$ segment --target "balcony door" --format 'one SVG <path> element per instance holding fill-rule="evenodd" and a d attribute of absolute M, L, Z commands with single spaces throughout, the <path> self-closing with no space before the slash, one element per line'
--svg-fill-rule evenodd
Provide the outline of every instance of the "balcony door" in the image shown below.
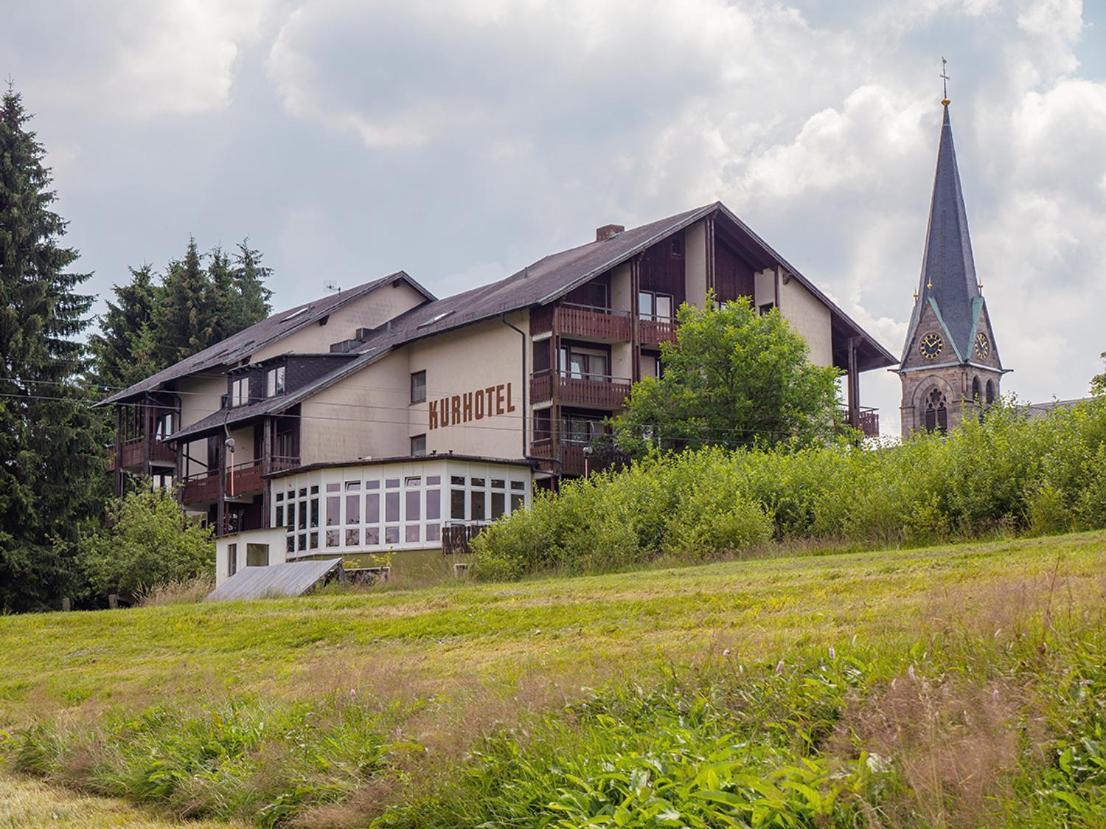
<path fill-rule="evenodd" d="M 606 352 L 595 349 L 589 349 L 573 346 L 562 346 L 560 349 L 559 366 L 562 376 L 572 379 L 594 380 L 602 382 L 610 379 L 610 361 L 609 356 Z"/>

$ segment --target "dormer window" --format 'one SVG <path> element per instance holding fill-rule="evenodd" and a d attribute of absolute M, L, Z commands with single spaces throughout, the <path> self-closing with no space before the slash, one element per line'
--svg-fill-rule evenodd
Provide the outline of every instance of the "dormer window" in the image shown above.
<path fill-rule="evenodd" d="M 249 404 L 249 377 L 243 377 L 232 381 L 230 397 L 230 407 L 236 407 Z"/>
<path fill-rule="evenodd" d="M 285 366 L 280 366 L 268 370 L 266 377 L 266 397 L 273 397 L 285 393 Z"/>

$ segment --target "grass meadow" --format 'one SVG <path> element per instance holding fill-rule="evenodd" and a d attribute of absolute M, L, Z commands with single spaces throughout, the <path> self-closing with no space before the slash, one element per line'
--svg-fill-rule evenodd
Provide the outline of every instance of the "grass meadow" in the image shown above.
<path fill-rule="evenodd" d="M 1103 825 L 1106 816 L 1106 532 L 843 554 L 809 554 L 582 577 L 479 584 L 461 582 L 429 588 L 220 604 L 169 604 L 138 609 L 0 617 L 0 825 L 35 825 L 54 798 L 73 825 L 122 826 L 115 816 L 137 807 L 151 828 L 196 819 L 274 826 L 854 826 Z"/>

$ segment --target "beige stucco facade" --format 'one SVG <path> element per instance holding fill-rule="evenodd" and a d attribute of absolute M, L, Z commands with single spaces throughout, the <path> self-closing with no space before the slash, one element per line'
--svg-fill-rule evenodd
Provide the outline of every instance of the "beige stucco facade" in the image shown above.
<path fill-rule="evenodd" d="M 794 330 L 801 335 L 808 344 L 810 362 L 820 366 L 829 366 L 833 364 L 831 317 L 830 309 L 817 297 L 796 279 L 784 277 L 780 281 L 780 312 Z"/>
<path fill-rule="evenodd" d="M 424 301 L 425 297 L 406 282 L 398 281 L 391 284 L 381 286 L 362 297 L 339 308 L 326 318 L 325 324 L 321 321 L 307 325 L 285 337 L 260 349 L 251 355 L 250 361 L 255 363 L 284 353 L 327 353 L 333 343 L 346 339 L 352 339 L 359 328 L 375 329 Z"/>

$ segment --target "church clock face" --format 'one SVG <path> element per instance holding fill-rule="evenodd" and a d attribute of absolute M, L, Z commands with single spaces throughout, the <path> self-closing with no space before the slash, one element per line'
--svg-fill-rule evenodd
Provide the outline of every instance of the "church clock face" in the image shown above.
<path fill-rule="evenodd" d="M 931 332 L 923 336 L 919 344 L 919 351 L 922 357 L 928 360 L 934 360 L 938 358 L 942 352 L 943 348 L 943 340 L 937 333 Z"/>
<path fill-rule="evenodd" d="M 985 360 L 989 356 L 991 347 L 988 337 L 985 333 L 979 332 L 975 338 L 974 349 L 976 357 L 981 360 Z"/>

